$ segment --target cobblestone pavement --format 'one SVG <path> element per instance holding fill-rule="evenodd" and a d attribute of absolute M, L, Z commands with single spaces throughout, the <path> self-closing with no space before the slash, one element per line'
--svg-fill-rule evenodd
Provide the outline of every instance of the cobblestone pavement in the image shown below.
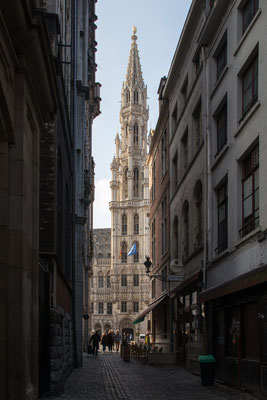
<path fill-rule="evenodd" d="M 117 353 L 99 353 L 98 357 L 94 358 L 86 354 L 84 357 L 84 364 L 82 368 L 75 369 L 67 381 L 65 387 L 64 394 L 52 400 L 143 400 L 252 400 L 257 400 L 254 396 L 228 387 L 217 383 L 213 386 L 205 387 L 201 386 L 201 381 L 200 377 L 192 374 L 182 368 L 173 365 L 163 366 L 152 366 L 141 364 L 133 359 L 128 362 L 124 362 Z"/>

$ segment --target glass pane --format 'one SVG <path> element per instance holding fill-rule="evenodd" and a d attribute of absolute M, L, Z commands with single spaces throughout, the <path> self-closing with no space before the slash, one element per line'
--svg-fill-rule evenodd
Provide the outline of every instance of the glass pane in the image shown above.
<path fill-rule="evenodd" d="M 246 180 L 245 180 L 243 184 L 244 194 L 244 198 L 245 198 L 252 194 L 252 176 L 251 176 Z"/>
<path fill-rule="evenodd" d="M 259 169 L 257 169 L 254 174 L 254 190 L 256 190 L 259 186 Z"/>
<path fill-rule="evenodd" d="M 258 188 L 255 192 L 255 209 L 256 211 L 259 207 L 259 190 Z"/>
<path fill-rule="evenodd" d="M 219 207 L 218 212 L 218 221 L 219 223 L 226 219 L 226 204 L 223 204 L 223 205 Z"/>
<path fill-rule="evenodd" d="M 246 218 L 250 215 L 252 214 L 252 196 L 248 197 L 245 201 L 244 199 L 244 218 Z"/>

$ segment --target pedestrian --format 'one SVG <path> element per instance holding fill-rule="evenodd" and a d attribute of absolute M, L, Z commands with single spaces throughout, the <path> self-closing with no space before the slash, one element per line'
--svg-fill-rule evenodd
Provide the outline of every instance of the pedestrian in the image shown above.
<path fill-rule="evenodd" d="M 101 342 L 103 351 L 104 354 L 105 352 L 105 351 L 107 344 L 107 335 L 105 331 L 102 336 Z"/>
<path fill-rule="evenodd" d="M 117 330 L 115 335 L 114 336 L 114 340 L 116 348 L 116 352 L 120 351 L 119 350 L 121 340 L 121 336 L 119 332 L 119 330 Z"/>
<path fill-rule="evenodd" d="M 93 345 L 93 350 L 92 352 L 93 356 L 97 357 L 99 347 L 99 343 L 101 339 L 100 336 L 96 330 L 96 333 L 93 329 L 92 334 L 92 335 L 90 339 L 89 344 L 91 343 L 91 340 Z"/>
<path fill-rule="evenodd" d="M 113 342 L 113 336 L 111 332 L 111 330 L 109 330 L 107 336 L 107 343 L 109 351 L 112 352 Z"/>

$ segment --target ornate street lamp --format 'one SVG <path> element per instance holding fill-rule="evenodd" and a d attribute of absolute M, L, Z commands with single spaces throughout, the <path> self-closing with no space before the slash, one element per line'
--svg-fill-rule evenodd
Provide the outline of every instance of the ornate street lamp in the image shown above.
<path fill-rule="evenodd" d="M 150 262 L 150 257 L 148 256 L 146 256 L 146 262 L 145 260 L 144 264 L 146 268 L 146 273 L 149 277 L 150 272 L 150 268 L 152 264 L 151 260 Z"/>

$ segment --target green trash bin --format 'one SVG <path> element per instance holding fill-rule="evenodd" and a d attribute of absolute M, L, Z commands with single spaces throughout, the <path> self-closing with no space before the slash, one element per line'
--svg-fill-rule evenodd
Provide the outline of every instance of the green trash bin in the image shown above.
<path fill-rule="evenodd" d="M 199 358 L 200 365 L 201 371 L 201 381 L 203 386 L 210 386 L 214 385 L 214 377 L 215 363 L 216 361 L 213 355 L 200 355 Z"/>

